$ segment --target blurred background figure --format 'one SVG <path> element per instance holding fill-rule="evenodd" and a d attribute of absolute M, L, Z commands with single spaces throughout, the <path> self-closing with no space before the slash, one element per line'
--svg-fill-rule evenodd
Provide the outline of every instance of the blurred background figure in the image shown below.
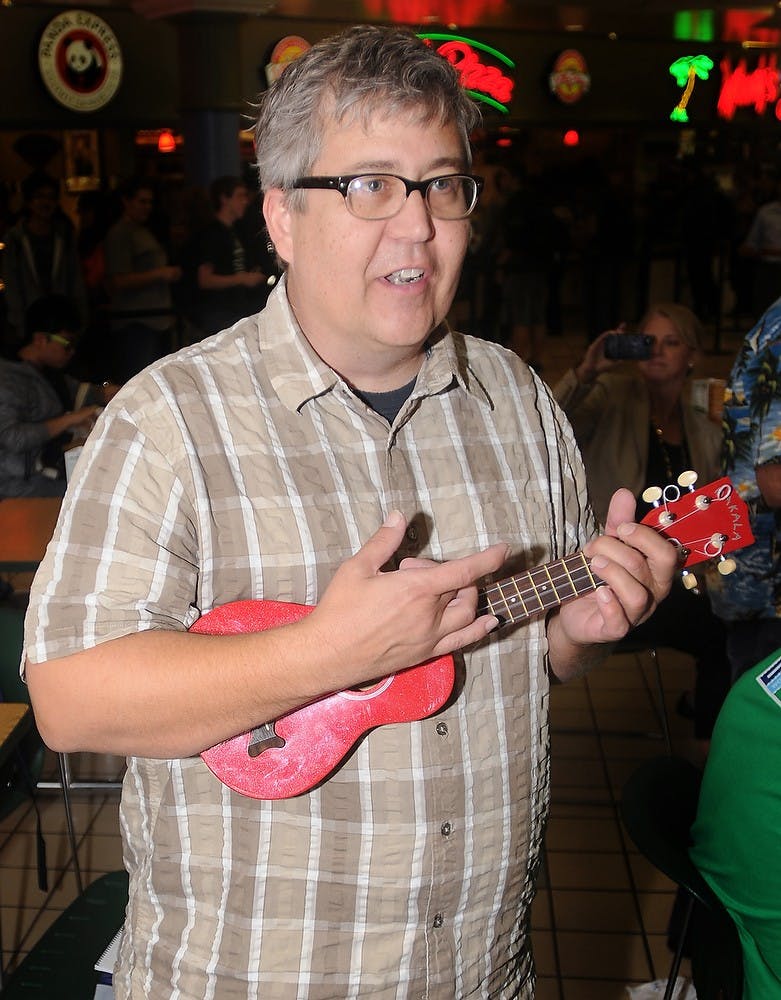
<path fill-rule="evenodd" d="M 550 279 L 562 237 L 560 224 L 538 174 L 517 172 L 510 175 L 514 180 L 504 206 L 498 262 L 501 273 L 502 322 L 508 334 L 508 347 L 534 367 L 541 370 L 548 312 L 548 296 Z"/>
<path fill-rule="evenodd" d="M 774 190 L 772 199 L 761 205 L 756 212 L 747 236 L 740 252 L 755 260 L 753 306 L 755 316 L 762 313 L 774 303 L 781 293 L 781 174 L 774 178 Z"/>
<path fill-rule="evenodd" d="M 609 496 L 619 485 L 629 488 L 638 499 L 638 518 L 650 509 L 640 499 L 645 487 L 673 485 L 681 471 L 695 470 L 702 486 L 719 475 L 721 429 L 704 414 L 692 409 L 685 390 L 700 349 L 701 327 L 693 312 L 683 305 L 659 303 L 651 307 L 638 325 L 638 332 L 650 338 L 649 357 L 618 367 L 619 363 L 604 356 L 607 331 L 589 345 L 581 362 L 563 376 L 553 393 L 571 421 L 583 454 L 591 499 L 597 516 L 604 524 Z M 693 697 L 683 697 L 678 710 L 694 718 L 695 738 L 707 741 L 729 685 L 730 672 L 726 652 L 726 627 L 714 614 L 707 596 L 686 589 L 678 579 L 651 619 L 630 633 L 631 640 L 655 646 L 668 646 L 696 658 L 696 681 Z"/>
<path fill-rule="evenodd" d="M 181 279 L 181 267 L 169 264 L 167 252 L 148 225 L 155 203 L 155 193 L 151 183 L 142 178 L 127 181 L 121 190 L 122 216 L 108 231 L 105 241 L 105 269 L 111 316 L 111 373 L 116 381 L 123 382 L 172 350 L 175 321 L 170 286 Z"/>
<path fill-rule="evenodd" d="M 713 592 L 714 607 L 728 623 L 728 651 L 734 679 L 781 646 L 781 302 L 780 298 L 764 314 L 746 337 L 736 359 L 725 390 L 723 417 L 724 435 L 723 468 L 738 488 L 749 509 L 755 544 L 734 553 L 738 571 L 719 580 Z"/>
<path fill-rule="evenodd" d="M 45 173 L 32 173 L 21 185 L 23 204 L 22 218 L 6 232 L 3 266 L 8 330 L 7 340 L 12 350 L 19 346 L 25 335 L 25 314 L 30 305 L 42 296 L 54 293 L 65 295 L 75 301 L 81 325 L 87 318 L 87 303 L 73 225 L 60 208 L 58 183 Z"/>
<path fill-rule="evenodd" d="M 238 226 L 248 209 L 251 196 L 241 178 L 225 176 L 217 179 L 210 185 L 210 194 L 214 216 L 213 220 L 195 236 L 192 263 L 196 279 L 195 309 L 191 319 L 206 334 L 213 334 L 231 326 L 239 319 L 259 311 L 263 306 L 268 295 L 267 274 L 253 263 Z"/>
<path fill-rule="evenodd" d="M 60 496 L 65 490 L 64 447 L 77 435 L 86 436 L 100 410 L 118 388 L 112 385 L 99 386 L 80 382 L 63 372 L 73 357 L 80 324 L 79 311 L 72 300 L 60 295 L 51 295 L 38 299 L 26 313 L 27 335 L 14 360 L 0 360 L 0 497 L 19 496 Z"/>

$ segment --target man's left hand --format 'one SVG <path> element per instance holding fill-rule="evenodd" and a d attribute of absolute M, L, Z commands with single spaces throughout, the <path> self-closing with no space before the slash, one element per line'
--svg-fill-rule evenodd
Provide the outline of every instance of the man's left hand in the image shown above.
<path fill-rule="evenodd" d="M 590 560 L 592 570 L 606 585 L 566 604 L 550 620 L 548 630 L 551 666 L 561 681 L 582 672 L 610 651 L 605 645 L 601 650 L 590 648 L 620 640 L 636 625 L 646 620 L 669 591 L 675 571 L 679 566 L 677 550 L 669 541 L 649 526 L 634 522 L 635 501 L 629 490 L 621 489 L 614 494 L 609 507 L 605 534 L 589 543 L 583 550 Z"/>

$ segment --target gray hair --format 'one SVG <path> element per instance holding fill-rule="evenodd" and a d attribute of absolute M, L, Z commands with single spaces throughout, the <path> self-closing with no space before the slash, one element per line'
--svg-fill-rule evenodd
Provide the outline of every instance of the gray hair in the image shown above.
<path fill-rule="evenodd" d="M 377 111 L 386 114 L 409 113 L 423 124 L 455 125 L 462 140 L 466 169 L 472 165 L 469 135 L 481 119 L 476 104 L 467 96 L 452 65 L 409 30 L 384 26 L 357 26 L 319 42 L 293 62 L 259 99 L 259 112 L 255 132 L 256 155 L 260 186 L 264 190 L 276 187 L 285 189 L 299 177 L 309 174 L 322 148 L 329 123 L 368 122 Z M 303 207 L 304 191 L 290 191 L 289 203 L 293 209 Z"/>

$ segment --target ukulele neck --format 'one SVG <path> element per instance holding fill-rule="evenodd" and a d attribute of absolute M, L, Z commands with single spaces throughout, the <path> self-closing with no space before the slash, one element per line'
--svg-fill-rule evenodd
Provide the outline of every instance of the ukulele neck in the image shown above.
<path fill-rule="evenodd" d="M 537 616 L 566 602 L 596 589 L 605 583 L 590 568 L 589 560 L 583 553 L 579 552 L 490 585 L 480 592 L 478 603 L 478 614 L 491 614 L 497 617 L 501 625 L 522 622 Z"/>

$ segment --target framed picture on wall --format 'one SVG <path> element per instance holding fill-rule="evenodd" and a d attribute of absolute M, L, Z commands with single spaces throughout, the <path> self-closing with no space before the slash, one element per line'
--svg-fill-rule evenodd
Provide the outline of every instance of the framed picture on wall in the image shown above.
<path fill-rule="evenodd" d="M 64 152 L 66 189 L 71 192 L 78 192 L 96 190 L 100 187 L 100 156 L 97 130 L 70 130 L 65 132 L 63 146 Z"/>

